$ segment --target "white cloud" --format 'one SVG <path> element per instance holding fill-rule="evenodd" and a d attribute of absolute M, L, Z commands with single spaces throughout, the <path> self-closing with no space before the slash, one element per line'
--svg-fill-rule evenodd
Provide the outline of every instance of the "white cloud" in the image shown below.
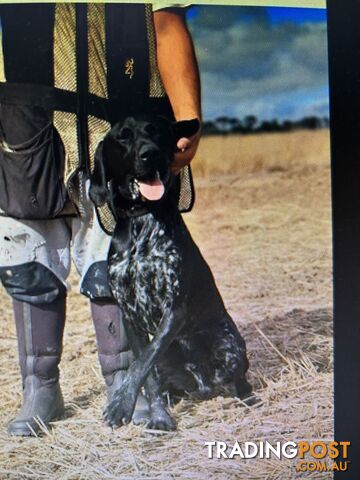
<path fill-rule="evenodd" d="M 293 118 L 301 116 L 305 112 L 309 115 L 327 111 L 327 56 L 326 27 L 325 23 L 308 23 L 304 24 L 286 23 L 271 25 L 264 14 L 265 10 L 260 8 L 222 7 L 208 7 L 202 9 L 200 15 L 190 23 L 200 66 L 202 81 L 204 113 L 205 119 L 223 115 L 240 116 L 254 114 L 261 118 L 271 118 L 275 116 L 282 118 Z M 241 14 L 248 15 L 256 11 L 250 19 L 243 20 Z M 316 94 L 321 94 L 321 98 L 317 98 Z"/>

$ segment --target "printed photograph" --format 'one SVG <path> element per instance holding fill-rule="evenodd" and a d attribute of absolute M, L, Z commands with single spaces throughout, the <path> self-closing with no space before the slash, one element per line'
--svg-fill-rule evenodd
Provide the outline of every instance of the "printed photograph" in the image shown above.
<path fill-rule="evenodd" d="M 327 22 L 326 9 L 211 5 L 175 5 L 164 3 L 0 4 L 2 52 L 0 58 L 0 312 L 2 318 L 0 375 L 2 400 L 0 438 L 0 479 L 73 479 L 261 479 L 332 478 L 333 471 L 348 467 L 328 454 L 341 447 L 346 460 L 346 445 L 330 446 L 334 438 L 333 409 L 332 257 Z"/>

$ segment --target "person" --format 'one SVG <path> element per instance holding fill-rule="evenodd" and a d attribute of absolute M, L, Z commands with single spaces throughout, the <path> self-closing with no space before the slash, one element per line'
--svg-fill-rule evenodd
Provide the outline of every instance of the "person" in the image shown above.
<path fill-rule="evenodd" d="M 23 389 L 23 404 L 16 417 L 8 426 L 9 434 L 27 436 L 39 431 L 39 418 L 46 424 L 63 414 L 64 406 L 59 380 L 59 370 L 66 313 L 67 279 L 71 265 L 70 244 L 72 248 L 72 257 L 80 277 L 80 292 L 90 298 L 91 313 L 95 329 L 100 365 L 106 384 L 108 401 L 120 386 L 131 358 L 119 309 L 112 299 L 107 284 L 106 259 L 114 221 L 108 205 L 95 212 L 87 193 L 96 146 L 118 117 L 145 109 L 173 115 L 176 121 L 201 117 L 199 74 L 191 36 L 187 28 L 183 9 L 160 2 L 152 5 L 130 4 L 28 4 L 0 6 L 3 51 L 0 92 L 0 279 L 8 294 L 12 297 L 18 344 L 19 360 Z M 193 137 L 179 139 L 172 172 L 182 178 L 189 174 L 188 166 L 196 151 L 200 137 L 200 132 Z M 140 395 L 133 416 L 133 423 L 147 422 L 149 410 L 145 396 Z"/>

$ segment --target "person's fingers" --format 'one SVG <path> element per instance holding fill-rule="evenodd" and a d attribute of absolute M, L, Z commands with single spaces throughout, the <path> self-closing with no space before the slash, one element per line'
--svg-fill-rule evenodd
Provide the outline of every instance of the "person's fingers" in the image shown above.
<path fill-rule="evenodd" d="M 173 174 L 175 175 L 179 173 L 181 169 L 182 168 L 188 164 L 189 164 L 194 154 L 191 149 L 186 149 L 183 151 L 181 151 L 175 154 L 174 161 L 171 168 Z"/>
<path fill-rule="evenodd" d="M 179 139 L 177 143 L 177 148 L 182 151 L 183 151 L 190 147 L 191 143 L 191 139 L 184 137 L 183 137 Z"/>
<path fill-rule="evenodd" d="M 184 137 L 180 138 L 177 143 L 177 147 L 179 151 L 175 152 L 174 159 L 171 169 L 173 174 L 176 175 L 179 173 L 182 168 L 190 163 L 196 152 L 197 148 L 200 138 L 200 134 L 198 133 L 190 138 Z"/>

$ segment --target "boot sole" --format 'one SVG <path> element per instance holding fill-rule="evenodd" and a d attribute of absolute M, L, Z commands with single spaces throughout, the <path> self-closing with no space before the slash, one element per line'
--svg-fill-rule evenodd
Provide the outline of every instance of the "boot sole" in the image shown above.
<path fill-rule="evenodd" d="M 26 422 L 21 420 L 12 422 L 8 425 L 7 430 L 8 434 L 12 436 L 34 437 L 35 436 L 42 433 L 42 430 L 38 423 L 32 419 Z M 64 415 L 65 409 L 63 408 L 57 411 L 50 419 L 45 421 L 43 419 L 42 422 L 47 428 L 50 423 L 59 419 Z M 30 424 L 31 428 L 28 428 Z"/>

